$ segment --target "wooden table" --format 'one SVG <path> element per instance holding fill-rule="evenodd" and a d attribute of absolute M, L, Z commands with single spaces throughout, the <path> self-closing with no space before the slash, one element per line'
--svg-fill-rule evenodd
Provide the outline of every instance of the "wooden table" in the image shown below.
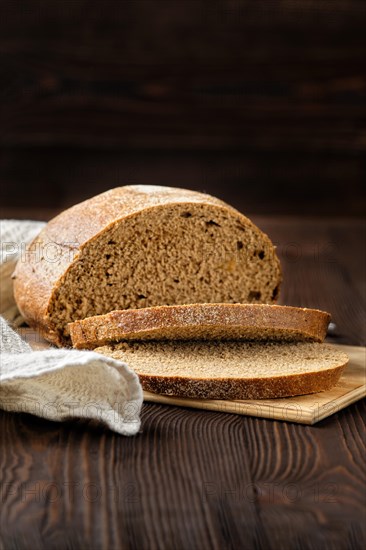
<path fill-rule="evenodd" d="M 148 404 L 142 408 L 142 434 L 130 439 L 82 422 L 58 424 L 27 415 L 0 412 L 0 549 L 70 549 L 77 548 L 138 549 L 219 549 L 259 548 L 270 549 L 361 549 L 366 541 L 365 433 L 366 404 L 363 400 L 312 427 L 236 415 Z M 256 218 L 257 222 L 277 244 L 284 270 L 284 283 L 280 303 L 322 308 L 332 312 L 334 325 L 329 341 L 365 346 L 364 290 L 365 278 L 365 226 L 361 221 L 278 218 Z"/>

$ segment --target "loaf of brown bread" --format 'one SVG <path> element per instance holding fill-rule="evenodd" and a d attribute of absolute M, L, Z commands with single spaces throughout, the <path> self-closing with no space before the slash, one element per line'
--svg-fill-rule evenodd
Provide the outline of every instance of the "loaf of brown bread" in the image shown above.
<path fill-rule="evenodd" d="M 280 264 L 271 241 L 247 218 L 223 202 L 208 195 L 187 190 L 152 186 L 128 186 L 113 189 L 68 209 L 49 222 L 28 248 L 26 253 L 18 263 L 14 277 L 14 293 L 19 308 L 26 321 L 48 340 L 59 346 L 70 344 L 68 323 L 119 309 L 137 309 L 151 306 L 196 303 L 272 303 L 276 301 L 281 280 Z"/>
<path fill-rule="evenodd" d="M 127 362 L 139 376 L 143 389 L 161 394 L 190 398 L 207 399 L 247 399 L 278 398 L 313 393 L 329 389 L 335 385 L 348 361 L 347 355 L 333 346 L 319 343 L 291 343 L 224 341 L 150 341 L 148 342 L 124 342 L 96 348 L 96 352 Z"/>
<path fill-rule="evenodd" d="M 70 323 L 70 333 L 73 346 L 80 349 L 85 348 L 91 349 L 105 344 L 122 340 L 169 340 L 230 339 L 298 341 L 312 341 L 323 342 L 330 319 L 330 314 L 318 310 L 285 306 L 257 304 L 189 304 L 191 305 L 160 306 L 140 309 L 120 310 Z"/>

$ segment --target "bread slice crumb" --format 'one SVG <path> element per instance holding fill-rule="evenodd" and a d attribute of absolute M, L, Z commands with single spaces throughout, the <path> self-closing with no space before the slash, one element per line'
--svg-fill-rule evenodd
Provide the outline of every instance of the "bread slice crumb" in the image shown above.
<path fill-rule="evenodd" d="M 292 343 L 221 341 L 151 341 L 149 342 L 122 342 L 107 346 L 96 348 L 95 352 L 127 362 L 138 375 L 144 390 L 166 395 L 200 399 L 258 399 L 279 398 L 319 392 L 330 389 L 337 383 L 348 361 L 347 355 L 330 345 L 317 343 Z"/>

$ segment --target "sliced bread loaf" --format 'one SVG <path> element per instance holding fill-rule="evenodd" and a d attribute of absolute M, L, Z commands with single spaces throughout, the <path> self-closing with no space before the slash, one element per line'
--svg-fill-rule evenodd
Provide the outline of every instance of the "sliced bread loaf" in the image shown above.
<path fill-rule="evenodd" d="M 330 317 L 328 313 L 318 310 L 285 306 L 257 304 L 189 304 L 191 305 L 161 306 L 139 309 L 113 311 L 105 315 L 91 317 L 71 323 L 69 327 L 73 346 L 80 349 L 85 348 L 91 349 L 112 342 L 123 340 L 160 340 L 227 339 L 304 341 L 324 341 Z"/>
<path fill-rule="evenodd" d="M 70 345 L 68 323 L 75 320 L 106 313 L 116 309 L 143 308 L 150 306 L 208 302 L 251 303 L 273 303 L 277 299 L 281 277 L 280 265 L 272 241 L 247 218 L 223 202 L 208 195 L 187 190 L 152 186 L 127 186 L 113 189 L 68 209 L 49 222 L 27 249 L 15 271 L 14 292 L 17 304 L 26 321 L 47 339 L 57 345 Z"/>
<path fill-rule="evenodd" d="M 96 352 L 127 362 L 139 376 L 143 389 L 161 394 L 203 399 L 249 399 L 278 398 L 318 392 L 329 389 L 335 385 L 348 361 L 347 355 L 331 346 L 317 343 L 285 343 L 229 341 L 223 342 L 205 341 L 179 341 L 161 342 L 152 341 L 148 342 L 124 342 L 95 349 Z"/>

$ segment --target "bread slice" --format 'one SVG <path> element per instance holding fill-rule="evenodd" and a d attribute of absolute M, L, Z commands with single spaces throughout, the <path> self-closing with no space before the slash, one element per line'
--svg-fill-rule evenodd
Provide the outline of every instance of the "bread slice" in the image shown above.
<path fill-rule="evenodd" d="M 162 306 L 139 309 L 113 311 L 105 315 L 91 317 L 71 323 L 69 328 L 73 346 L 80 349 L 86 348 L 91 349 L 112 342 L 123 340 L 161 340 L 226 339 L 306 341 L 324 341 L 330 319 L 330 314 L 318 310 L 285 306 L 254 304 L 189 304 L 191 305 Z"/>
<path fill-rule="evenodd" d="M 206 341 L 177 341 L 163 342 L 151 341 L 149 342 L 124 342 L 94 349 L 97 352 L 124 361 L 135 370 L 139 377 L 144 390 L 166 395 L 203 399 L 249 399 L 278 398 L 318 392 L 329 389 L 335 385 L 348 361 L 347 355 L 332 346 L 318 343 L 287 343 L 228 341 L 224 342 Z"/>
<path fill-rule="evenodd" d="M 182 189 L 139 185 L 116 188 L 94 197 L 67 210 L 49 222 L 31 244 L 17 265 L 14 282 L 15 299 L 23 317 L 47 339 L 57 345 L 70 345 L 68 322 L 106 313 L 118 309 L 136 309 L 154 306 L 193 303 L 273 303 L 277 299 L 281 277 L 280 265 L 272 242 L 250 220 L 220 200 L 208 195 Z"/>

